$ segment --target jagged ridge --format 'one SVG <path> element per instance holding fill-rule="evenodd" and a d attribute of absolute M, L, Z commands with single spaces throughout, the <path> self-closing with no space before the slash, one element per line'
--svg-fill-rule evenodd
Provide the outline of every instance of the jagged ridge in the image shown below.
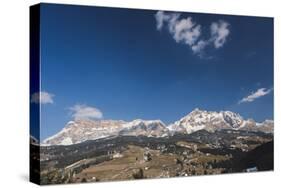
<path fill-rule="evenodd" d="M 59 132 L 43 141 L 42 145 L 68 145 L 80 143 L 89 140 L 95 140 L 101 138 L 123 135 L 137 136 L 160 137 L 167 137 L 178 132 L 186 134 L 189 134 L 203 129 L 210 132 L 215 132 L 216 130 L 227 129 L 254 131 L 259 131 L 269 133 L 273 133 L 274 122 L 271 120 L 267 120 L 261 123 L 256 123 L 253 119 L 244 120 L 243 117 L 236 113 L 229 111 L 222 111 L 218 112 L 195 109 L 187 115 L 169 126 L 167 126 L 160 120 L 145 120 L 137 119 L 130 122 L 126 122 L 122 120 L 77 120 L 68 122 L 64 128 Z"/>

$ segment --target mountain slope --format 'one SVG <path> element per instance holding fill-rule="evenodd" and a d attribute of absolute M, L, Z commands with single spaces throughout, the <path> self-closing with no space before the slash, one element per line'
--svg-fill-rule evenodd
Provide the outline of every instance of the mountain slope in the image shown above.
<path fill-rule="evenodd" d="M 122 129 L 122 125 L 126 123 L 126 122 L 119 120 L 75 120 L 77 121 L 72 121 L 68 122 L 64 128 L 59 132 L 53 136 L 50 137 L 43 141 L 43 144 L 48 145 L 68 145 L 75 144 L 83 142 L 87 140 L 93 140 L 110 136 L 118 135 L 118 132 Z"/>
<path fill-rule="evenodd" d="M 168 136 L 169 134 L 169 130 L 168 130 L 163 122 L 159 120 L 142 120 L 138 119 L 131 122 L 124 124 L 122 129 L 119 134 L 122 135 L 126 135 L 137 136 L 141 135 L 146 136 L 150 136 L 159 137 Z"/>
<path fill-rule="evenodd" d="M 173 132 L 179 132 L 189 134 L 203 129 L 212 132 L 223 129 L 245 130 L 252 131 L 259 131 L 269 133 L 273 133 L 273 128 L 274 124 L 272 120 L 267 120 L 261 123 L 256 123 L 253 119 L 245 120 L 244 121 L 243 117 L 236 113 L 229 111 L 222 111 L 218 112 L 195 109 L 190 113 L 184 117 L 172 124 L 168 126 L 169 130 Z"/>
<path fill-rule="evenodd" d="M 169 131 L 166 127 L 164 123 L 159 120 L 142 120 L 138 119 L 131 122 L 127 122 L 120 120 L 80 120 L 72 121 L 68 122 L 64 128 L 59 132 L 53 136 L 50 137 L 43 141 L 43 145 L 68 145 L 80 143 L 89 140 L 94 140 L 107 137 L 120 135 L 143 136 L 163 137 L 168 135 Z"/>
<path fill-rule="evenodd" d="M 218 112 L 195 109 L 187 115 L 169 126 L 167 126 L 160 120 L 145 120 L 137 119 L 130 122 L 126 122 L 121 120 L 77 120 L 68 122 L 64 128 L 59 132 L 43 141 L 42 145 L 68 145 L 80 143 L 89 140 L 93 140 L 120 135 L 135 136 L 160 137 L 166 137 L 178 132 L 178 133 L 189 134 L 201 130 L 205 130 L 209 132 L 215 132 L 216 130 L 227 129 L 254 131 L 258 132 L 259 131 L 267 133 L 273 133 L 274 122 L 271 120 L 267 120 L 261 123 L 257 123 L 251 119 L 245 120 L 240 115 L 230 111 L 222 111 Z"/>

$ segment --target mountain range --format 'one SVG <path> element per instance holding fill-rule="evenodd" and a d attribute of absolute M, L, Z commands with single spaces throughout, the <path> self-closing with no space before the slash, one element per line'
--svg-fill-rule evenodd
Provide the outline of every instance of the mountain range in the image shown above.
<path fill-rule="evenodd" d="M 138 119 L 128 122 L 121 120 L 77 120 L 68 122 L 63 129 L 56 134 L 46 139 L 42 143 L 42 145 L 66 145 L 77 144 L 89 140 L 95 140 L 97 139 L 124 135 L 129 136 L 165 137 L 168 137 L 178 133 L 189 134 L 201 130 L 205 130 L 209 132 L 213 132 L 224 129 L 238 130 L 253 131 L 258 132 L 273 133 L 274 125 L 273 120 L 266 120 L 260 123 L 250 119 L 245 120 L 243 117 L 236 113 L 229 111 L 222 111 L 218 112 L 212 111 L 201 110 L 197 108 L 179 120 L 169 125 L 165 125 L 161 120 L 146 120 Z"/>

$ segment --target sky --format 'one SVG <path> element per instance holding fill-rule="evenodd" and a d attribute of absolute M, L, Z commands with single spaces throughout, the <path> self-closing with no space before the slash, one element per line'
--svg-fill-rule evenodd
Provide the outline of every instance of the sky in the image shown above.
<path fill-rule="evenodd" d="M 135 119 L 159 119 L 168 124 L 180 119 L 196 108 L 214 111 L 228 110 L 238 113 L 246 119 L 252 118 L 259 122 L 268 119 L 273 119 L 273 18 L 204 14 L 198 14 L 151 10 L 142 10 L 47 4 L 42 4 L 41 12 L 41 93 L 34 93 L 31 97 L 31 105 L 41 105 L 41 124 L 40 141 L 60 131 L 68 121 L 75 119 L 121 119 L 127 121 Z"/>

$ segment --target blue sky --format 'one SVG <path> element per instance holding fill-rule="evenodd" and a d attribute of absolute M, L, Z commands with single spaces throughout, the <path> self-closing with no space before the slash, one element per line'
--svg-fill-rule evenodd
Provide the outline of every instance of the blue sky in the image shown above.
<path fill-rule="evenodd" d="M 41 87 L 43 92 L 41 98 L 41 140 L 61 130 L 69 120 L 78 118 L 109 119 L 121 119 L 129 121 L 137 118 L 148 119 L 160 119 L 167 124 L 174 122 L 187 114 L 195 108 L 218 111 L 223 110 L 230 110 L 238 113 L 245 118 L 252 118 L 258 121 L 273 119 L 273 19 L 260 17 L 249 17 L 222 15 L 198 14 L 155 11 L 108 8 L 99 8 L 83 6 L 69 6 L 44 4 L 41 8 Z M 36 106 L 36 97 L 32 100 Z"/>

